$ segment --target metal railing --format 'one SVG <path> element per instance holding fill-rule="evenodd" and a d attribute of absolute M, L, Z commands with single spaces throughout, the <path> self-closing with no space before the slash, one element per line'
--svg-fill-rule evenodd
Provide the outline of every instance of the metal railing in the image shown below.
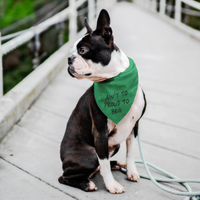
<path fill-rule="evenodd" d="M 175 2 L 175 6 L 167 5 L 166 0 L 134 0 L 134 3 L 144 8 L 152 11 L 157 13 L 159 9 L 159 15 L 163 18 L 171 23 L 176 26 L 183 31 L 187 33 L 193 37 L 199 40 L 200 40 L 200 31 L 197 30 L 191 27 L 186 24 L 182 23 L 182 14 L 186 14 L 195 16 L 200 17 L 200 3 L 197 2 L 193 0 L 176 0 Z M 166 10 L 170 10 L 175 12 L 175 14 L 174 18 L 171 18 L 167 15 Z M 186 8 L 182 8 L 182 3 L 186 4 L 186 5 L 198 10 L 199 10 L 199 11 L 194 11 Z"/>
<path fill-rule="evenodd" d="M 22 45 L 34 38 L 35 38 L 35 40 L 36 50 L 39 51 L 40 45 L 39 35 L 52 26 L 55 25 L 62 23 L 67 20 L 69 20 L 69 41 L 72 40 L 76 37 L 77 31 L 77 19 L 78 13 L 77 9 L 86 2 L 88 3 L 88 9 L 87 7 L 88 15 L 88 21 L 91 22 L 95 19 L 95 17 L 101 8 L 107 8 L 109 7 L 117 1 L 115 0 L 108 0 L 110 1 L 102 0 L 69 0 L 69 6 L 65 9 L 52 17 L 41 23 L 37 25 L 26 30 L 20 32 L 16 34 L 11 35 L 11 37 L 16 37 L 2 45 L 0 43 L 0 97 L 3 96 L 3 86 L 2 57 L 3 56 Z M 34 69 L 35 68 L 39 65 L 38 60 L 37 62 L 38 56 L 36 51 L 35 65 Z M 1 42 L 1 37 L 0 40 Z"/>

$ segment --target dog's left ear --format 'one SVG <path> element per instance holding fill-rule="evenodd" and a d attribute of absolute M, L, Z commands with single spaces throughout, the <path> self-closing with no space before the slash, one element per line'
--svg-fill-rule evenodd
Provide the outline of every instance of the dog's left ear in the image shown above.
<path fill-rule="evenodd" d="M 110 18 L 108 12 L 104 9 L 102 9 L 99 15 L 97 22 L 96 32 L 102 36 L 107 44 L 109 44 L 111 39 L 113 39 L 112 34 L 112 30 L 110 26 Z"/>

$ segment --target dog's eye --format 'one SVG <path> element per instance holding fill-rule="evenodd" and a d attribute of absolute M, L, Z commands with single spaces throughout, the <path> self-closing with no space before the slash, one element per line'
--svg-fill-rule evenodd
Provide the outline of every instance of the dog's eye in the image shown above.
<path fill-rule="evenodd" d="M 79 50 L 80 55 L 81 54 L 84 54 L 89 50 L 85 47 L 81 47 Z"/>

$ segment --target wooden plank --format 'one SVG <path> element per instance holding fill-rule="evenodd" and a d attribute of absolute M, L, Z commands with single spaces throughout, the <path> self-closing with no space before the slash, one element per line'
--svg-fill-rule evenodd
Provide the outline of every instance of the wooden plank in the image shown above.
<path fill-rule="evenodd" d="M 50 185 L 79 199 L 94 199 L 99 200 L 103 198 L 113 198 L 113 195 L 107 192 L 102 181 L 102 177 L 98 175 L 94 180 L 94 181 L 99 189 L 97 192 L 86 193 L 78 189 L 63 185 L 58 183 L 57 179 L 62 172 L 61 167 L 61 162 L 59 158 L 59 143 L 58 143 L 40 135 L 36 134 L 18 126 L 14 126 L 13 130 L 9 134 L 3 141 L 0 150 L 0 156 L 4 159 L 16 166 L 39 178 Z M 199 165 L 200 161 L 193 158 L 189 158 L 185 156 L 148 144 L 143 144 L 144 153 L 147 160 L 172 173 L 182 178 L 196 178 L 200 176 Z M 168 199 L 183 199 L 179 197 L 168 194 L 156 188 L 151 182 L 143 180 L 139 183 L 132 183 L 126 180 L 126 176 L 118 171 L 113 173 L 115 177 L 126 189 L 126 193 L 114 196 L 116 200 L 124 198 L 131 198 L 136 195 L 138 199 L 144 199 L 144 200 L 156 198 L 161 200 Z M 122 160 L 125 158 L 123 152 L 118 159 Z M 138 167 L 139 172 L 144 172 L 143 167 Z M 140 159 L 138 151 L 136 147 L 137 154 L 136 158 Z M 125 154 L 125 149 L 122 144 L 122 150 Z"/>
<path fill-rule="evenodd" d="M 1 170 L 0 177 L 1 182 L 0 187 L 1 195 L 1 199 L 7 199 L 11 200 L 22 199 L 36 200 L 53 199 L 51 198 L 62 200 L 74 200 L 74 198 L 73 198 L 43 182 L 37 177 L 35 177 L 25 171 L 24 171 L 1 159 L 0 160 L 0 166 Z"/>

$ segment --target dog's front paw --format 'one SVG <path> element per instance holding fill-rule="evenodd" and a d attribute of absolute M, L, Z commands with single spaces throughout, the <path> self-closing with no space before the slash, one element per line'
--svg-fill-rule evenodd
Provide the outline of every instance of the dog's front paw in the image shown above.
<path fill-rule="evenodd" d="M 127 169 L 127 176 L 128 180 L 139 182 L 140 178 L 139 174 L 136 169 Z"/>
<path fill-rule="evenodd" d="M 125 191 L 124 187 L 120 185 L 117 181 L 113 180 L 112 182 L 106 184 L 106 188 L 109 192 L 113 194 L 118 194 L 126 192 Z"/>

